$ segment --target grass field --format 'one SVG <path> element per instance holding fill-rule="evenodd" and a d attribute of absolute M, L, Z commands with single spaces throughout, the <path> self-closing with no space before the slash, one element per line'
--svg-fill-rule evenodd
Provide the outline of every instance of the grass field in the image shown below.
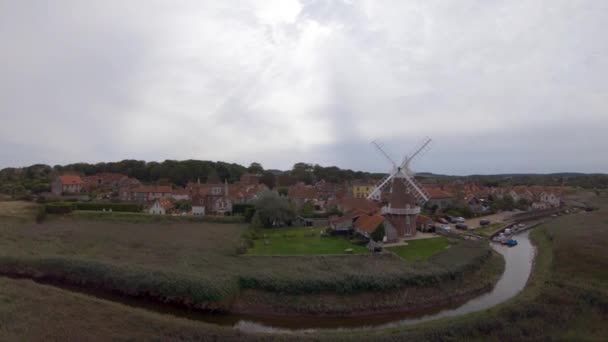
<path fill-rule="evenodd" d="M 390 251 L 396 254 L 402 258 L 409 261 L 422 261 L 443 250 L 449 246 L 448 238 L 442 237 L 438 237 L 436 238 L 423 239 L 408 241 L 408 246 L 399 246 L 386 248 Z"/>
<path fill-rule="evenodd" d="M 197 306 L 202 306 L 238 294 L 240 289 L 255 289 L 288 294 L 301 294 L 325 292 L 342 293 L 355 293 L 369 291 L 390 291 L 417 284 L 436 285 L 443 279 L 451 279 L 457 274 L 479 268 L 488 257 L 488 246 L 481 244 L 467 244 L 447 250 L 425 264 L 409 263 L 391 255 L 313 256 L 273 257 L 237 256 L 236 252 L 241 243 L 241 237 L 248 227 L 241 224 L 225 224 L 202 222 L 130 222 L 110 221 L 71 216 L 53 218 L 42 224 L 0 221 L 0 272 L 47 278 L 84 286 L 95 287 L 136 296 L 142 295 Z"/>
<path fill-rule="evenodd" d="M 0 278 L 0 336 L 5 340 L 161 340 L 165 341 L 293 340 L 336 341 L 345 340 L 410 341 L 527 341 L 550 340 L 577 341 L 604 341 L 608 331 L 608 248 L 608 197 L 598 202 L 601 209 L 595 212 L 560 217 L 534 230 L 531 235 L 538 247 L 533 275 L 526 289 L 515 298 L 490 310 L 415 326 L 380 329 L 342 330 L 338 332 L 283 335 L 246 335 L 233 330 L 144 311 L 23 280 Z M 250 268 L 259 275 L 268 272 L 284 272 L 279 279 L 297 279 L 294 274 L 310 272 L 310 278 L 346 271 L 332 264 L 333 258 L 321 258 L 323 266 L 316 264 L 316 258 L 285 257 L 277 258 L 234 257 L 230 243 L 236 243 L 244 227 L 237 225 L 211 225 L 93 224 L 79 225 L 71 220 L 59 220 L 42 225 L 17 225 L 0 220 L 0 254 L 23 258 L 45 257 L 52 255 L 68 258 L 75 257 L 117 265 L 136 265 L 189 273 L 212 273 L 216 276 Z M 431 257 L 424 267 L 444 264 L 453 267 L 476 253 L 472 247 L 469 256 L 463 258 L 464 247 L 457 245 Z M 383 272 L 396 272 L 390 259 L 368 265 L 358 259 L 367 256 L 355 255 L 355 267 L 371 273 L 375 266 Z M 310 259 L 315 266 L 310 267 L 298 261 Z M 329 265 L 331 272 L 316 273 Z M 209 241 L 209 232 L 219 235 Z M 399 262 L 400 267 L 413 267 L 404 262 Z M 150 235 L 142 240 L 140 233 Z M 213 261 L 205 260 L 213 256 Z"/>
<path fill-rule="evenodd" d="M 369 253 L 365 246 L 356 245 L 351 243 L 343 237 L 321 237 L 320 235 L 325 229 L 308 227 L 306 228 L 272 229 L 265 229 L 261 230 L 256 234 L 261 237 L 254 241 L 254 246 L 248 250 L 248 254 L 253 255 L 320 255 L 345 254 L 345 249 L 352 249 L 353 254 L 362 254 Z"/>
<path fill-rule="evenodd" d="M 38 208 L 37 204 L 29 202 L 17 201 L 0 201 L 0 220 L 6 220 L 29 221 L 33 221 Z"/>

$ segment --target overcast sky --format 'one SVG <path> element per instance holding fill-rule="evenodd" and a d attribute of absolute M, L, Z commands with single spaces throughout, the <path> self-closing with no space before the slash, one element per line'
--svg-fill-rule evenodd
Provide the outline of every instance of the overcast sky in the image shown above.
<path fill-rule="evenodd" d="M 0 167 L 46 163 L 51 165 L 82 161 L 193 159 L 218 160 L 248 164 L 256 160 L 268 168 L 287 168 L 299 161 L 371 171 L 386 171 L 388 164 L 369 143 L 376 138 L 399 160 L 427 135 L 434 139 L 432 146 L 413 166 L 416 170 L 451 174 L 572 171 L 608 173 L 608 1 L 391 1 L 367 0 L 154 1 L 46 1 L 0 0 Z"/>

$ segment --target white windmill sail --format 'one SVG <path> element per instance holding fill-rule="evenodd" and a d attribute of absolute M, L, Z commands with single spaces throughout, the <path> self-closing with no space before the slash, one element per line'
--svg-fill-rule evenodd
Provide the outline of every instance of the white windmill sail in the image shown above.
<path fill-rule="evenodd" d="M 413 194 L 417 201 L 421 206 L 428 201 L 430 197 L 424 188 L 414 177 L 414 173 L 410 168 L 411 161 L 430 145 L 431 139 L 427 138 L 415 151 L 410 157 L 405 157 L 402 163 L 398 166 L 393 160 L 380 146 L 376 141 L 371 142 L 376 148 L 392 165 L 392 170 L 378 184 L 368 197 L 368 199 L 378 199 L 381 192 L 389 184 L 397 178 L 405 184 L 407 189 Z"/>

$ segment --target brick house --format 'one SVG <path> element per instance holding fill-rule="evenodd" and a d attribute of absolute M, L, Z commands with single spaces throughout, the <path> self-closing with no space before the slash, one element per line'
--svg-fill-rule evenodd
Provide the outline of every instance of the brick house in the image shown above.
<path fill-rule="evenodd" d="M 424 188 L 429 195 L 429 199 L 425 205 L 430 208 L 437 206 L 438 209 L 444 209 L 454 204 L 454 196 L 452 193 L 445 191 L 440 188 L 436 186 L 426 186 Z"/>
<path fill-rule="evenodd" d="M 129 178 L 125 175 L 117 173 L 100 173 L 93 175 L 87 176 L 83 179 L 86 185 L 86 188 L 90 190 L 98 189 L 112 191 L 118 191 L 121 184 L 121 182 Z"/>
<path fill-rule="evenodd" d="M 260 174 L 246 173 L 240 177 L 239 185 L 245 185 L 243 186 L 258 185 L 260 182 L 261 176 Z"/>
<path fill-rule="evenodd" d="M 193 209 L 193 214 L 198 215 L 206 215 L 206 214 L 223 216 L 232 213 L 233 202 L 230 196 L 229 186 L 226 180 L 223 185 L 218 179 L 211 178 L 206 184 L 201 184 L 199 180 L 197 183 L 190 183 L 187 187 L 191 194 Z"/>
<path fill-rule="evenodd" d="M 82 192 L 85 183 L 81 177 L 77 175 L 64 175 L 56 177 L 51 186 L 51 192 L 56 195 L 69 194 L 78 194 Z"/>
<path fill-rule="evenodd" d="M 129 188 L 128 195 L 128 200 L 137 202 L 142 203 L 152 201 L 163 198 L 170 198 L 173 191 L 171 186 L 159 186 L 154 185 L 150 186 L 142 186 L 130 189 Z"/>

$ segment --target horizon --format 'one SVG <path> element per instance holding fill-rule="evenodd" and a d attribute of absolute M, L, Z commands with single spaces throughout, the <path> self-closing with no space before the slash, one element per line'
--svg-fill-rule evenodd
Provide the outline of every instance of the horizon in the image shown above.
<path fill-rule="evenodd" d="M 608 41 L 597 36 L 608 29 L 608 3 L 591 1 L 511 2 L 496 3 L 467 1 L 454 3 L 359 1 L 244 0 L 239 2 L 68 1 L 49 4 L 18 1 L 0 3 L 0 39 L 4 41 L 0 85 L 0 169 L 41 163 L 51 165 L 102 160 L 219 160 L 246 165 L 257 160 L 268 169 L 288 169 L 300 160 L 375 173 L 384 172 L 390 167 L 368 142 L 378 138 L 397 161 L 427 135 L 434 140 L 429 151 L 414 161 L 413 170 L 448 175 L 501 174 L 608 173 L 608 159 L 600 157 L 608 147 L 606 90 Z"/>
<path fill-rule="evenodd" d="M 262 163 L 256 161 L 244 164 L 220 160 L 188 159 L 183 159 L 179 160 L 175 159 L 168 159 L 160 161 L 150 160 L 126 159 L 122 159 L 124 160 L 89 162 L 73 162 L 62 164 L 56 164 L 36 163 L 28 165 L 18 166 L 11 166 L 1 167 L 0 171 L 7 169 L 18 169 L 30 167 L 36 165 L 46 165 L 51 167 L 60 166 L 64 167 L 68 165 L 78 164 L 82 163 L 91 165 L 95 165 L 101 163 L 117 163 L 126 160 L 133 160 L 142 161 L 146 163 L 161 163 L 165 161 L 174 161 L 179 162 L 191 160 L 202 161 L 206 161 L 216 163 L 238 164 L 246 168 L 253 163 L 259 163 L 264 169 L 264 171 L 272 171 L 289 172 L 293 166 L 291 167 L 282 169 L 278 168 L 267 167 Z M 544 176 L 564 174 L 597 175 L 608 175 L 608 173 L 596 172 L 559 171 L 557 172 L 539 173 L 527 172 L 500 173 L 482 173 L 460 174 L 447 174 L 421 170 L 415 170 L 415 174 L 430 174 L 434 176 L 461 177 L 484 176 L 502 176 L 535 175 Z M 332 167 L 337 167 L 342 170 L 350 170 L 356 172 L 364 172 L 372 174 L 377 174 L 381 173 L 385 174 L 389 171 L 378 171 L 354 169 L 347 168 L 336 165 L 326 165 L 315 163 L 304 162 L 300 161 L 302 163 L 313 165 L 318 165 L 325 168 Z"/>

